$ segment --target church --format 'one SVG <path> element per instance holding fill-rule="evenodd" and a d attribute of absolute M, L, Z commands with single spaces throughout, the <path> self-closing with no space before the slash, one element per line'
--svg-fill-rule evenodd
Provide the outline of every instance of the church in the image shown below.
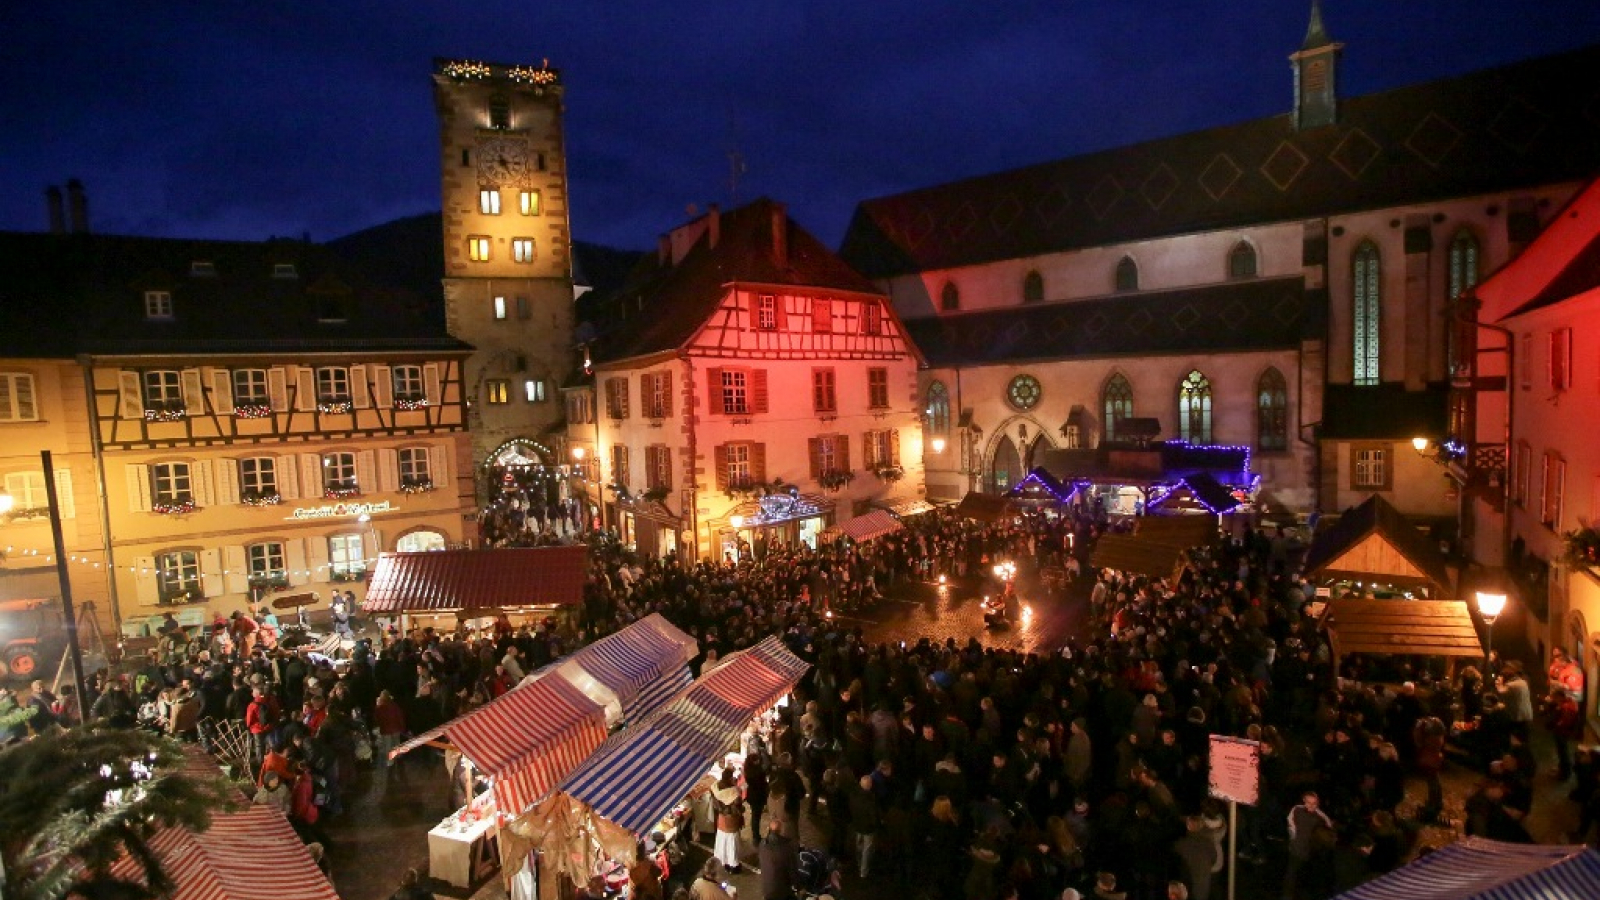
<path fill-rule="evenodd" d="M 1453 301 L 1531 242 L 1600 165 L 1599 46 L 1362 97 L 1340 96 L 1341 66 L 1361 60 L 1336 41 L 1314 2 L 1304 42 L 1289 54 L 1284 93 L 1294 101 L 1280 114 L 860 202 L 841 247 L 841 257 L 881 287 L 929 364 L 918 377 L 929 499 L 955 500 L 974 490 L 1000 494 L 1041 466 L 1063 484 L 1092 484 L 1105 501 L 1135 511 L 1175 484 L 1194 448 L 1225 448 L 1248 469 L 1235 479 L 1265 513 L 1283 521 L 1349 508 L 1376 494 L 1448 539 L 1468 485 L 1450 477 L 1439 448 L 1475 458 L 1484 484 L 1505 450 L 1471 431 L 1462 330 Z M 1119 450 L 1163 448 L 1161 467 L 1119 470 Z"/>

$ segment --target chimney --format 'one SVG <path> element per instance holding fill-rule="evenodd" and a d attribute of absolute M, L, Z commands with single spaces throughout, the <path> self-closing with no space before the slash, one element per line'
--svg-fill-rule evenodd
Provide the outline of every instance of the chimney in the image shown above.
<path fill-rule="evenodd" d="M 59 187 L 52 185 L 46 188 L 49 228 L 49 233 L 58 235 L 66 232 L 63 196 Z"/>
<path fill-rule="evenodd" d="M 718 204 L 709 204 L 707 217 L 708 223 L 709 247 L 714 250 L 718 245 L 720 234 L 720 212 Z"/>
<path fill-rule="evenodd" d="M 82 184 L 77 178 L 67 181 L 67 191 L 71 233 L 89 233 L 87 201 Z"/>
<path fill-rule="evenodd" d="M 788 238 L 786 225 L 787 221 L 786 210 L 782 203 L 771 203 L 771 232 L 773 248 L 773 259 L 776 266 L 784 269 L 788 264 Z"/>

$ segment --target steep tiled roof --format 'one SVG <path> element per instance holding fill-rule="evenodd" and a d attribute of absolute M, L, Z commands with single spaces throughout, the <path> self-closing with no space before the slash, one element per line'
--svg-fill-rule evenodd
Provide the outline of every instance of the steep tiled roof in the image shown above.
<path fill-rule="evenodd" d="M 872 278 L 1185 233 L 1323 216 L 1586 178 L 1600 165 L 1600 50 L 1598 46 L 1341 102 L 1338 124 L 1296 132 L 1288 113 L 865 201 L 858 206 L 840 255 Z"/>
<path fill-rule="evenodd" d="M 0 296 L 0 353 L 23 356 L 70 356 L 76 354 L 243 353 L 314 351 L 465 350 L 470 347 L 446 335 L 440 300 L 402 289 L 374 286 L 327 248 L 295 240 L 255 242 L 213 241 L 74 234 L 0 233 L 0 264 L 12 283 Z M 169 291 L 174 313 L 169 321 L 146 317 L 145 291 Z M 194 274 L 195 262 L 211 263 L 213 274 Z"/>
<path fill-rule="evenodd" d="M 1088 358 L 1133 354 L 1234 351 L 1295 348 L 1303 338 L 1318 335 L 1324 326 L 1321 294 L 1304 290 L 1301 277 L 1241 281 L 1206 287 L 1122 295 L 1093 300 L 1003 308 L 998 310 L 907 320 L 907 331 L 932 366 L 963 365 L 1045 359 Z"/>
<path fill-rule="evenodd" d="M 593 350 L 597 363 L 681 348 L 714 311 L 731 283 L 809 287 L 881 295 L 879 289 L 786 215 L 782 204 L 763 198 L 719 216 L 719 237 L 714 248 L 707 233 L 700 237 L 677 264 L 663 263 L 655 254 L 642 258 L 622 291 L 595 311 L 593 323 L 599 336 Z M 787 245 L 781 265 L 773 247 L 773 216 L 784 216 Z"/>
<path fill-rule="evenodd" d="M 1323 418 L 1318 434 L 1322 439 L 1363 439 L 1408 441 L 1418 436 L 1440 439 L 1446 432 L 1448 417 L 1448 385 L 1431 385 L 1420 391 L 1409 391 L 1402 383 L 1386 383 L 1372 386 L 1328 385 L 1324 391 Z"/>

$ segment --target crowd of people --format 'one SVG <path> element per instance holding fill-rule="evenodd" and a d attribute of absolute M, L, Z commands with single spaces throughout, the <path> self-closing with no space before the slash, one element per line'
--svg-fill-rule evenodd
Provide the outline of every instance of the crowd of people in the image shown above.
<path fill-rule="evenodd" d="M 1280 880 L 1283 897 L 1325 898 L 1403 863 L 1423 826 L 1445 815 L 1439 772 L 1451 752 L 1482 775 L 1463 812 L 1466 833 L 1524 841 L 1536 770 L 1528 741 L 1535 706 L 1525 673 L 1512 661 L 1492 680 L 1469 666 L 1451 680 L 1421 660 L 1352 660 L 1337 673 L 1281 538 L 1253 532 L 1193 556 L 1179 578 L 1151 579 L 1103 571 L 1084 576 L 1087 551 L 1109 522 L 1090 510 L 982 524 L 937 511 L 908 519 L 904 530 L 869 543 L 758 547 L 723 560 L 641 557 L 594 532 L 586 600 L 576 619 L 514 625 L 503 617 L 482 631 L 383 630 L 342 659 L 239 641 L 225 648 L 189 645 L 105 686 L 91 713 L 115 725 L 138 726 L 141 694 L 163 697 L 165 728 L 184 736 L 206 721 L 234 721 L 246 734 L 260 802 L 280 805 L 305 839 L 329 847 L 326 822 L 341 815 L 360 766 L 372 764 L 395 780 L 408 775 L 386 755 L 399 742 L 506 692 L 528 673 L 649 613 L 660 613 L 699 641 L 697 669 L 775 633 L 813 666 L 775 727 L 746 737 L 747 763 L 708 829 L 735 835 L 715 842 L 717 865 L 738 865 L 738 835 L 758 836 L 764 895 L 785 900 L 803 835 L 856 873 L 935 900 L 1206 899 L 1224 867 L 1225 809 L 1207 793 L 1208 741 L 1216 733 L 1260 742 L 1260 802 L 1239 808 L 1239 856 L 1250 878 Z M 1093 583 L 1056 591 L 1056 602 L 1087 602 L 1090 638 L 1044 655 L 988 648 L 978 639 L 869 644 L 848 615 L 912 579 L 971 586 L 999 561 L 1016 561 L 1030 590 L 1086 577 Z M 1600 812 L 1600 758 L 1567 751 L 1583 673 L 1557 658 L 1544 714 L 1562 749 L 1560 777 L 1573 779 L 1587 837 Z M 673 873 L 679 887 L 707 900 L 718 880 Z M 1425 801 L 1405 802 L 1410 781 L 1425 784 Z"/>

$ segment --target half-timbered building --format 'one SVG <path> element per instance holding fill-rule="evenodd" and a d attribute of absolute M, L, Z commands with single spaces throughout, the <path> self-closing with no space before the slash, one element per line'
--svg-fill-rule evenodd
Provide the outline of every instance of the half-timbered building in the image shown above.
<path fill-rule="evenodd" d="M 628 285 L 582 328 L 594 387 L 575 385 L 567 392 L 569 439 L 602 489 L 607 521 L 643 552 L 720 556 L 772 545 L 815 544 L 826 528 L 880 505 L 917 498 L 922 492 L 921 448 L 915 399 L 918 356 L 884 295 L 789 218 L 782 204 L 760 200 L 724 214 L 716 208 L 663 236 L 657 253 L 641 262 Z"/>
<path fill-rule="evenodd" d="M 116 605 L 120 620 L 135 619 L 177 604 L 203 605 L 214 613 L 243 609 L 280 592 L 316 592 L 325 606 L 332 590 L 361 592 L 368 563 L 382 550 L 427 549 L 462 543 L 474 508 L 461 370 L 471 347 L 445 334 L 439 300 L 368 286 L 327 249 L 292 239 L 256 243 L 130 238 L 81 234 L 0 234 L 0 254 L 19 275 L 6 305 L 5 384 L 26 379 L 50 406 L 0 421 L 7 484 L 31 484 L 41 445 L 60 446 L 71 503 L 61 509 L 75 520 L 73 562 L 108 572 L 103 591 Z M 36 419 L 60 415 L 60 427 L 39 431 Z"/>

